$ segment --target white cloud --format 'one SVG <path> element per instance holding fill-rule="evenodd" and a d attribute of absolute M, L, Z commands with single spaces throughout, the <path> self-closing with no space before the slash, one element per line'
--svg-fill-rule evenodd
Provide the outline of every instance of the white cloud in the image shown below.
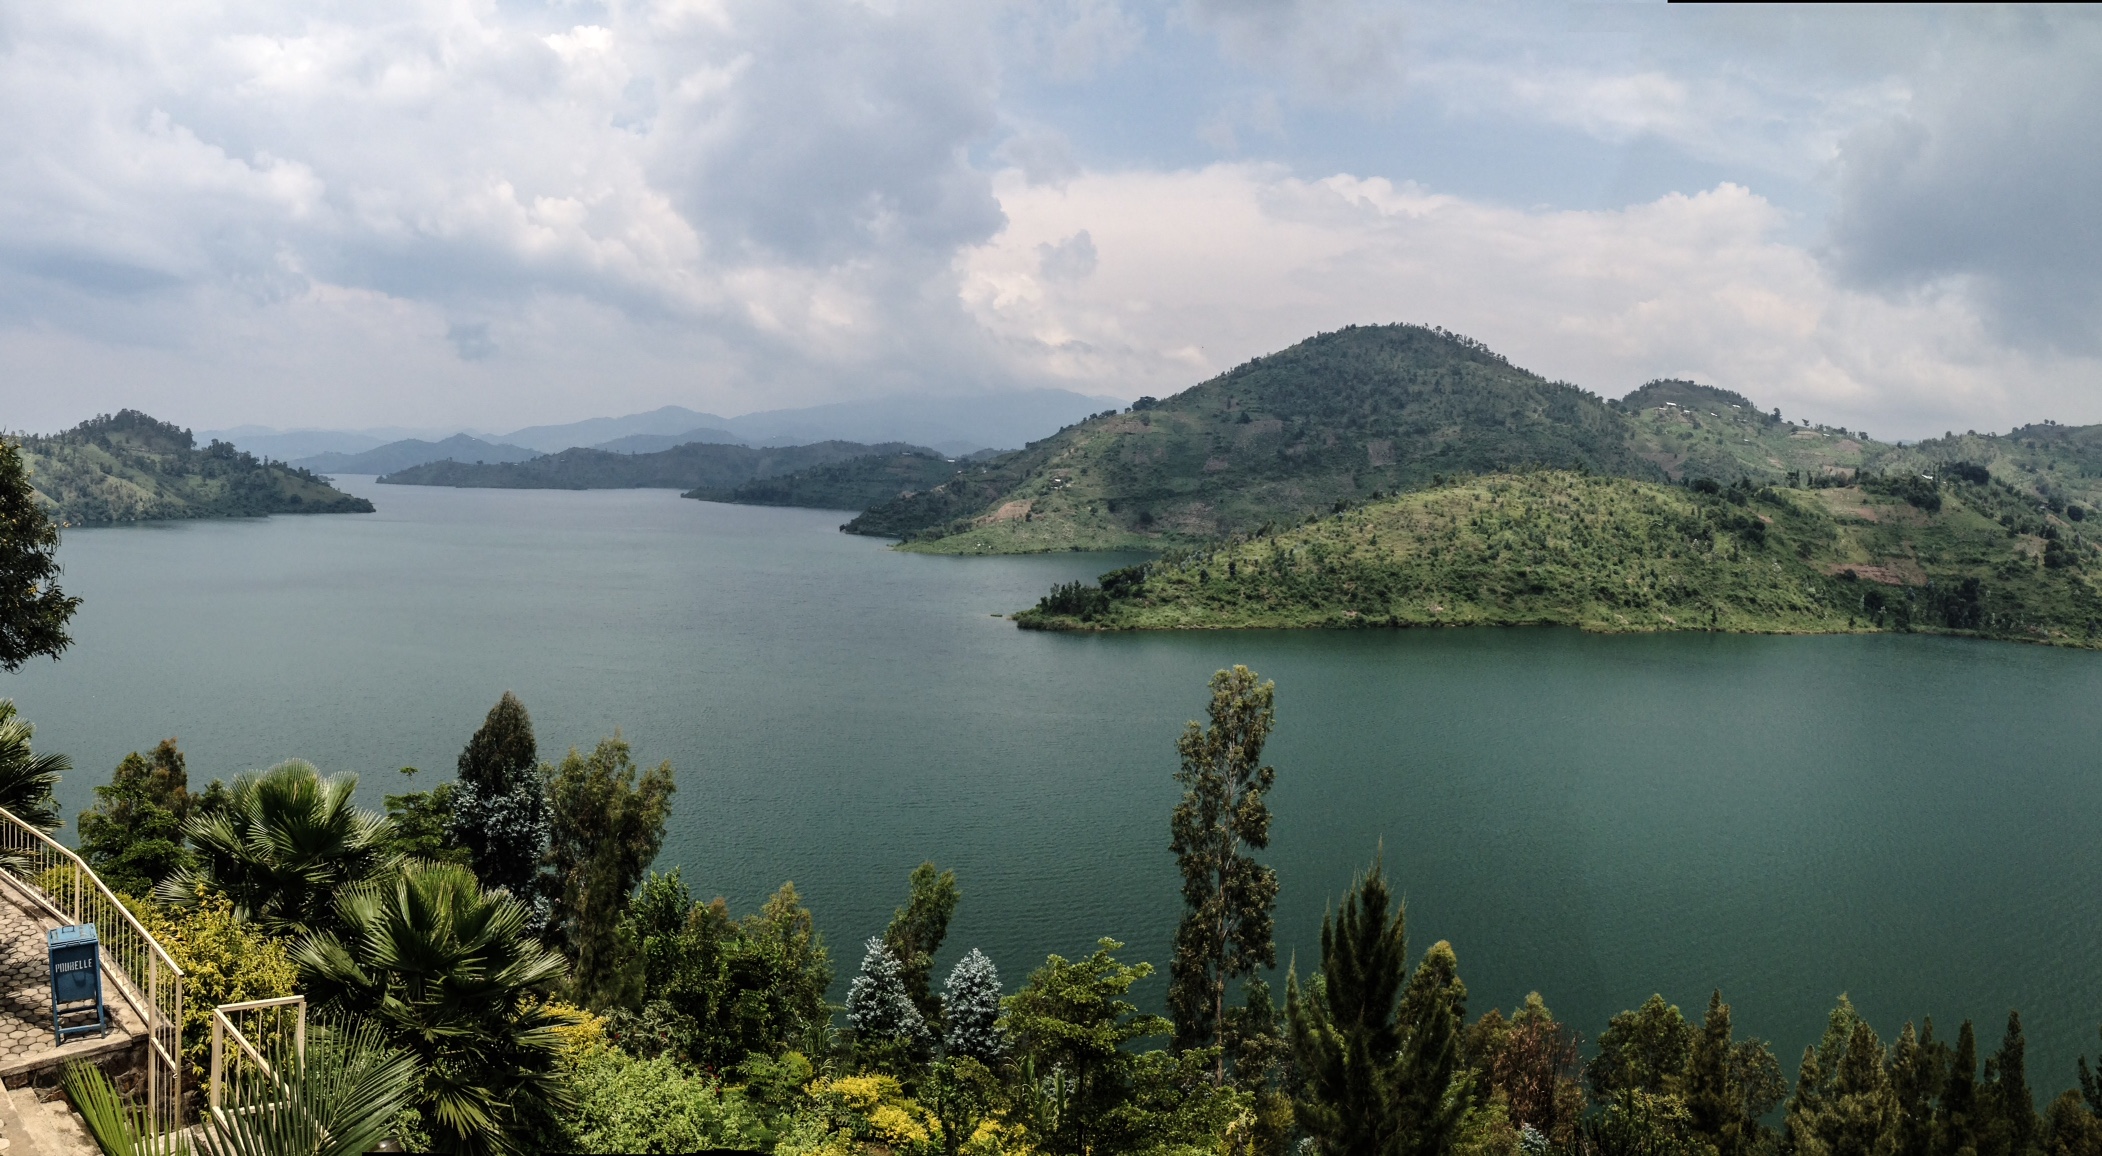
<path fill-rule="evenodd" d="M 1688 376 L 1734 388 L 1783 411 L 1899 436 L 2040 417 L 2102 419 L 2093 361 L 2028 355 L 1992 342 L 1974 301 L 1956 287 L 1894 301 L 1840 286 L 1806 249 L 1782 241 L 1783 214 L 1762 198 L 1732 184 L 1611 212 L 1527 212 L 1346 175 L 1308 182 L 1272 166 L 1224 164 L 1184 172 L 1090 174 L 1053 189 L 1005 175 L 997 185 L 1010 226 L 966 258 L 966 298 L 1018 364 L 1103 393 L 1168 393 L 1250 357 L 1345 324 L 1402 321 L 1440 324 L 1476 337 L 1537 372 L 1616 396 L 1656 376 Z M 1083 229 L 1091 239 L 1096 268 L 1085 280 L 1045 276 L 1040 255 Z"/>
<path fill-rule="evenodd" d="M 849 0 L 647 0 L 598 8 L 517 9 L 469 0 L 190 6 L 114 2 L 10 8 L 0 21 L 0 156 L 0 333 L 49 351 L 56 333 L 207 367 L 239 363 L 248 334 L 275 325 L 374 337 L 348 303 L 376 293 L 424 320 L 343 361 L 294 362 L 280 396 L 190 397 L 195 422 L 298 420 L 328 390 L 358 393 L 368 421 L 485 420 L 494 398 L 451 370 L 455 393 L 408 383 L 397 371 L 430 355 L 531 376 L 519 360 L 560 333 L 529 334 L 535 313 L 609 314 L 623 350 L 599 363 L 709 355 L 706 370 L 640 373 L 611 391 L 660 405 L 668 385 L 680 401 L 795 404 L 882 382 L 924 388 L 981 376 L 979 339 L 956 303 L 952 253 L 1000 228 L 1000 209 L 967 152 L 995 129 L 995 71 L 983 15 L 963 0 L 906 0 L 883 12 Z M 10 408 L 76 418 L 140 394 L 83 372 L 14 380 Z M 95 393 L 91 400 L 46 397 L 56 388 Z"/>

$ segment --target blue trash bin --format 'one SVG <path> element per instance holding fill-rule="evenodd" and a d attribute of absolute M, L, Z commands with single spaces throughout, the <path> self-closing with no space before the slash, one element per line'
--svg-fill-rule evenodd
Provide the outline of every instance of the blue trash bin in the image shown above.
<path fill-rule="evenodd" d="M 104 1007 L 99 956 L 99 938 L 94 923 L 54 929 L 47 933 L 53 1023 L 55 1042 L 61 1044 L 70 1036 L 93 1032 L 107 1034 L 108 1028 Z M 62 1017 L 69 1018 L 92 1015 L 92 1020 L 62 1026 Z"/>

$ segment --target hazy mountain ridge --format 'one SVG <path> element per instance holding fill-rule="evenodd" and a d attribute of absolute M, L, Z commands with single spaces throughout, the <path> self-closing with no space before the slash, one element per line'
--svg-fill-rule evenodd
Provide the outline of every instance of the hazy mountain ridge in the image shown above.
<path fill-rule="evenodd" d="M 898 443 L 873 446 L 855 442 L 831 441 L 802 446 L 761 448 L 711 443 L 691 443 L 652 453 L 626 454 L 579 447 L 519 462 L 478 464 L 449 461 L 430 462 L 379 477 L 382 484 L 483 488 L 577 489 L 644 488 L 730 490 L 746 482 L 867 455 L 930 450 Z"/>
<path fill-rule="evenodd" d="M 324 453 L 301 459 L 291 464 L 319 473 L 382 474 L 440 460 L 499 462 L 522 461 L 541 456 L 539 451 L 510 444 L 493 444 L 462 433 L 437 441 L 406 439 L 356 453 Z"/>
<path fill-rule="evenodd" d="M 49 504 L 52 517 L 66 526 L 209 517 L 245 517 L 284 513 L 372 513 L 370 501 L 343 493 L 307 470 L 260 460 L 221 440 L 199 449 L 191 432 L 131 409 L 89 420 L 61 434 L 24 437 L 20 443 L 34 489 Z"/>

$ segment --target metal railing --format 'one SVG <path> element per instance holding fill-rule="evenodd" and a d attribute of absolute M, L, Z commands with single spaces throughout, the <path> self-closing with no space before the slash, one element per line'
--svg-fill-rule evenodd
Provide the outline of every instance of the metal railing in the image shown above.
<path fill-rule="evenodd" d="M 0 807 L 0 878 L 50 915 L 68 925 L 95 923 L 108 984 L 147 1030 L 146 1108 L 153 1127 L 171 1133 L 182 1125 L 181 1062 L 183 1011 L 183 974 L 172 958 L 98 876 L 72 850 Z"/>
<path fill-rule="evenodd" d="M 259 1085 L 284 1086 L 269 1057 L 296 1062 L 306 1053 L 306 997 L 297 995 L 218 1005 L 211 1014 L 211 1038 L 208 1084 L 208 1110 L 215 1115 L 221 1112 L 229 1088 L 237 1105 L 258 1104 L 254 1091 Z"/>

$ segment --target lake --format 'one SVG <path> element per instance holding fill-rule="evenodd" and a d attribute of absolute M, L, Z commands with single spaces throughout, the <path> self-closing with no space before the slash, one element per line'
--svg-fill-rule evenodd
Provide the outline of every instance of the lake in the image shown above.
<path fill-rule="evenodd" d="M 1084 954 L 1100 935 L 1127 941 L 1127 956 L 1164 964 L 1179 902 L 1167 833 L 1177 733 L 1202 711 L 1211 672 L 1239 661 L 1278 683 L 1274 844 L 1280 957 L 1315 967 L 1320 916 L 1379 849 L 1408 904 L 1413 952 L 1442 937 L 1455 943 L 1476 1012 L 1539 992 L 1586 1037 L 1655 990 L 1698 1017 L 1713 986 L 1735 1005 L 1738 1030 L 1772 1038 L 1788 1074 L 1843 990 L 1889 1040 L 1904 1018 L 1932 1015 L 1945 1037 L 1968 1015 L 1989 1049 L 2010 1006 L 2023 1010 L 2033 1084 L 2046 1096 L 2067 1086 L 2102 1017 L 2097 925 L 2102 925 L 2102 655 L 1922 637 L 1588 636 L 1560 629 L 1075 637 L 1020 632 L 1001 618 L 1053 584 L 1125 563 L 1104 554 L 966 560 L 905 555 L 836 531 L 842 513 L 707 505 L 663 491 L 548 492 L 391 487 L 346 477 L 378 514 L 69 530 L 60 551 L 68 591 L 85 597 L 71 652 L 3 679 L 47 749 L 69 752 L 77 768 L 60 790 L 70 818 L 126 752 L 178 735 L 195 785 L 297 756 L 360 775 L 367 800 L 439 779 L 501 691 L 515 689 L 533 714 L 544 758 L 621 729 L 643 761 L 672 760 L 679 786 L 661 866 L 744 913 L 793 878 L 847 975 L 924 858 L 957 870 L 964 898 L 939 967 L 974 944 L 992 954 L 1011 990 L 1049 952 Z"/>

